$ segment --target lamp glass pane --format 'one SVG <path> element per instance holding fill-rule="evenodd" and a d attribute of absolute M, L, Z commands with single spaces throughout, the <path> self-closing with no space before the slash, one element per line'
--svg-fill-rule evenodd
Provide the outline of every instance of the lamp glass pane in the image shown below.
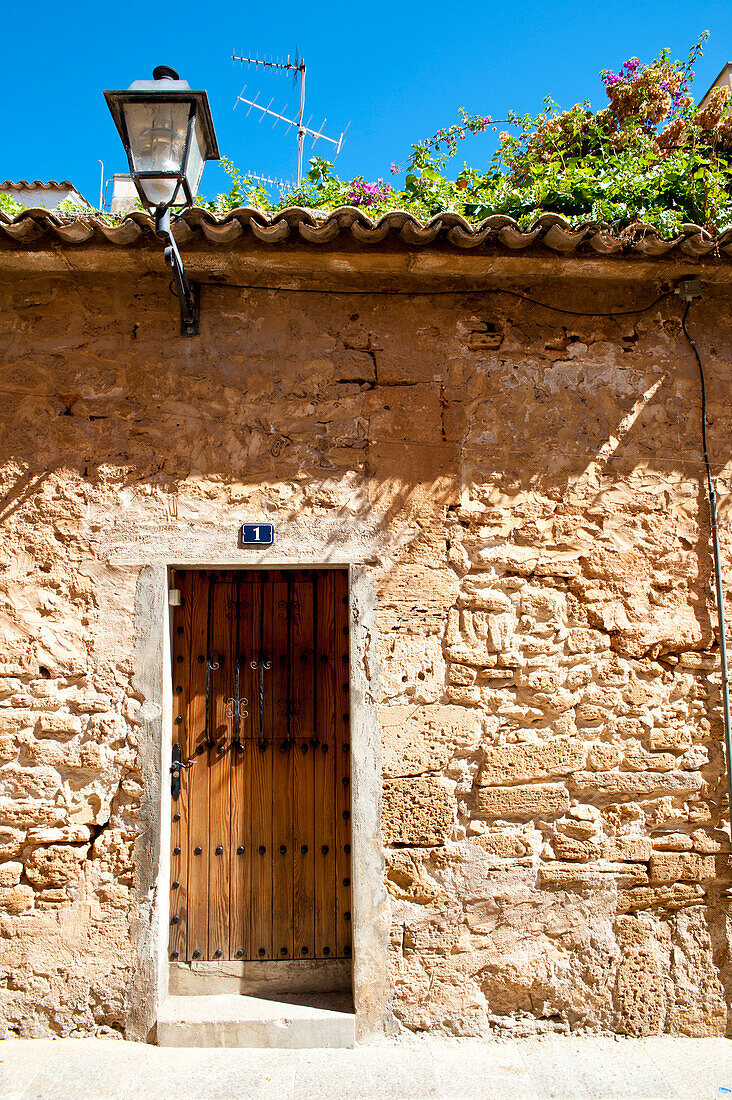
<path fill-rule="evenodd" d="M 186 101 L 168 101 L 155 99 L 154 101 L 126 103 L 123 107 L 130 145 L 134 173 L 152 171 L 181 172 L 190 104 Z M 167 203 L 173 198 L 179 182 L 173 179 L 146 179 L 138 182 L 149 202 L 154 205 Z"/>
<path fill-rule="evenodd" d="M 207 150 L 206 142 L 199 118 L 197 116 L 193 130 L 186 172 L 186 178 L 193 198 L 197 195 L 203 170 L 205 157 Z M 179 198 L 182 202 L 181 195 Z"/>

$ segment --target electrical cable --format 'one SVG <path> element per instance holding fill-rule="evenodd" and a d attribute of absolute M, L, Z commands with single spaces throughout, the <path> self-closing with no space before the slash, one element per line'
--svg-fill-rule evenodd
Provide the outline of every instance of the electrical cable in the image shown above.
<path fill-rule="evenodd" d="M 501 288 L 497 288 L 487 291 L 493 293 L 509 295 L 548 310 L 573 316 L 584 317 L 613 317 L 635 315 L 648 312 L 661 302 L 671 296 L 671 291 L 664 292 L 648 305 L 638 308 L 604 312 L 587 312 L 571 310 L 541 302 L 521 293 Z"/>
<path fill-rule="evenodd" d="M 699 374 L 701 394 L 701 427 L 703 456 L 706 473 L 706 481 L 710 512 L 710 519 L 714 564 L 721 668 L 721 684 L 723 711 L 730 827 L 732 837 L 732 734 L 730 720 L 730 711 L 725 619 L 718 532 L 717 502 L 709 458 L 706 427 L 706 386 L 702 361 L 695 342 L 689 334 L 686 322 L 692 302 L 688 299 L 682 318 L 682 330 L 696 358 Z"/>
<path fill-rule="evenodd" d="M 388 289 L 384 290 L 364 289 L 353 289 L 349 290 L 290 287 L 256 284 L 236 284 L 211 281 L 197 284 L 209 288 L 240 290 L 261 290 L 288 293 L 313 294 L 342 296 L 365 295 L 374 297 L 389 296 L 415 297 L 422 296 L 432 297 L 449 295 L 458 296 L 501 294 L 510 296 L 547 310 L 572 316 L 592 318 L 601 317 L 613 318 L 614 317 L 636 315 L 647 312 L 664 300 L 672 296 L 672 291 L 665 291 L 650 303 L 642 307 L 612 311 L 575 311 L 540 301 L 522 293 L 503 288 L 458 289 L 432 290 L 428 291 Z"/>

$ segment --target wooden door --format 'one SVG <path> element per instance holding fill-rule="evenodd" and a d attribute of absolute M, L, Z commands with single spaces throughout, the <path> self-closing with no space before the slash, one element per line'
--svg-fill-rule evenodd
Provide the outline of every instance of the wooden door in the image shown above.
<path fill-rule="evenodd" d="M 274 960 L 348 958 L 352 952 L 351 894 L 348 575 L 346 570 L 228 572 L 176 571 L 175 584 L 182 596 L 173 618 L 173 723 L 170 957 L 175 960 Z"/>

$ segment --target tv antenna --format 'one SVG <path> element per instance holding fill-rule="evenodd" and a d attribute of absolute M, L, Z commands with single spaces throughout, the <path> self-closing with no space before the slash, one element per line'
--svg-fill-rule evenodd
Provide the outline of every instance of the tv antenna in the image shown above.
<path fill-rule="evenodd" d="M 326 118 L 317 130 L 310 128 L 311 117 L 304 124 L 306 61 L 297 52 L 293 61 L 288 54 L 286 60 L 232 54 L 232 62 L 239 61 L 241 66 L 245 63 L 249 66 L 262 67 L 293 74 L 293 89 L 299 75 L 300 84 L 299 93 L 299 107 L 296 119 L 289 119 L 284 113 L 287 109 L 286 103 L 282 113 L 271 109 L 274 96 L 266 106 L 258 102 L 259 91 L 253 100 L 245 97 L 246 84 L 235 101 L 234 110 L 240 101 L 249 106 L 248 115 L 253 108 L 261 112 L 260 123 L 267 115 L 275 118 L 273 129 L 280 120 L 287 124 L 286 134 L 294 125 L 297 129 L 297 185 L 301 183 L 302 175 L 303 149 L 306 136 L 313 136 L 312 149 L 318 140 L 323 140 L 335 146 L 335 157 L 340 153 L 350 121 L 337 140 L 323 133 Z"/>
<path fill-rule="evenodd" d="M 253 172 L 247 172 L 244 177 L 258 183 L 267 186 L 276 186 L 281 189 L 287 186 L 292 186 L 292 181 L 274 177 L 260 175 Z"/>

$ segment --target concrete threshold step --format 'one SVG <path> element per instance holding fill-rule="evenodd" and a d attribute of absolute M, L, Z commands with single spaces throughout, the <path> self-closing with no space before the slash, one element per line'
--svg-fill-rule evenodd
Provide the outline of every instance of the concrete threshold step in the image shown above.
<path fill-rule="evenodd" d="M 163 1003 L 158 1014 L 157 1033 L 158 1046 L 169 1047 L 350 1048 L 355 1045 L 355 1020 L 350 995 L 300 995 L 279 999 L 224 994 L 193 996 L 171 996 Z"/>

